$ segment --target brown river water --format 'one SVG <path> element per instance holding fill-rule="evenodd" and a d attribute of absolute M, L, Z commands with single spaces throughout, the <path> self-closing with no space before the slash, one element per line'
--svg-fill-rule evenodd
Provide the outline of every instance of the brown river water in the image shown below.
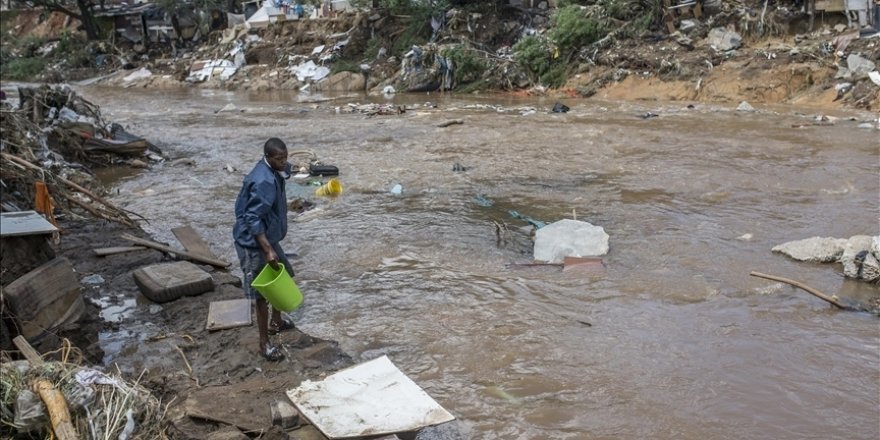
<path fill-rule="evenodd" d="M 291 150 L 311 150 L 324 162 L 340 167 L 344 193 L 334 200 L 316 199 L 317 209 L 292 222 L 285 243 L 307 303 L 293 315 L 305 332 L 335 340 L 359 362 L 385 354 L 462 422 L 468 437 L 484 439 L 880 439 L 880 320 L 871 314 L 840 311 L 794 287 L 748 276 L 754 270 L 795 279 L 827 293 L 860 300 L 880 294 L 878 288 L 843 279 L 841 266 L 800 263 L 769 251 L 776 244 L 816 236 L 844 237 L 880 234 L 880 132 L 843 119 L 834 126 L 791 127 L 812 122 L 817 110 L 773 107 L 746 114 L 727 106 L 565 100 L 572 109 L 568 114 L 549 114 L 554 100 L 416 95 L 394 97 L 393 104 L 419 106 L 401 115 L 368 117 L 334 110 L 350 102 L 387 101 L 355 95 L 317 102 L 292 94 L 202 90 L 156 91 L 85 88 L 82 94 L 102 107 L 106 117 L 157 143 L 170 157 L 193 157 L 195 167 L 162 165 L 113 182 L 113 201 L 149 218 L 146 230 L 162 241 L 174 242 L 170 228 L 188 223 L 200 230 L 220 257 L 236 262 L 231 240 L 232 209 L 242 178 L 260 156 L 263 141 L 272 136 L 283 138 Z M 532 260 L 525 222 L 510 217 L 509 209 L 546 222 L 573 217 L 604 227 L 611 240 L 604 273 L 515 266 Z M 438 129 L 438 123 L 459 118 L 465 123 Z M 214 113 L 231 102 L 238 111 Z M 402 185 L 402 195 L 389 193 L 394 184 Z M 861 121 L 877 115 L 850 113 Z M 495 222 L 509 226 L 497 236 Z M 290 183 L 289 198 L 301 192 Z M 640 119 L 648 111 L 660 117 Z"/>

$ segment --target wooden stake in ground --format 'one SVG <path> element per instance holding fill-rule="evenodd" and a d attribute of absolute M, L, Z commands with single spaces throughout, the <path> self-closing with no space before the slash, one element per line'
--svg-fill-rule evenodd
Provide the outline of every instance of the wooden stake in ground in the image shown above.
<path fill-rule="evenodd" d="M 749 275 L 761 278 L 782 282 L 799 288 L 841 309 L 850 310 L 856 310 L 843 304 L 835 297 L 829 296 L 817 290 L 802 283 L 789 279 L 771 275 L 769 275 L 753 271 Z"/>

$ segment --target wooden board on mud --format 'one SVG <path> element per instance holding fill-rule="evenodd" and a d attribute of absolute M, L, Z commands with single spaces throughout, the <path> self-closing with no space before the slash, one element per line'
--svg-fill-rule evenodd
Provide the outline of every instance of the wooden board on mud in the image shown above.
<path fill-rule="evenodd" d="M 208 245 L 195 229 L 189 226 L 182 227 L 178 227 L 171 230 L 174 235 L 187 251 L 205 257 L 220 260 L 217 256 L 213 254 Z"/>
<path fill-rule="evenodd" d="M 142 246 L 120 246 L 118 247 L 94 248 L 93 251 L 97 256 L 106 256 L 135 251 L 147 249 L 146 247 Z"/>
<path fill-rule="evenodd" d="M 210 331 L 226 329 L 252 325 L 250 300 L 246 299 L 233 299 L 235 300 L 212 301 L 209 306 L 206 329 Z"/>

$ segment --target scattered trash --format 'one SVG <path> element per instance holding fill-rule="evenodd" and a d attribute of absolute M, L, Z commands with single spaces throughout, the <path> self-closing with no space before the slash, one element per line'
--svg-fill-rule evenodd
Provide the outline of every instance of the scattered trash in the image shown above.
<path fill-rule="evenodd" d="M 231 165 L 230 164 L 226 164 L 224 168 L 224 170 L 230 173 L 233 173 L 237 171 L 238 170 Z"/>
<path fill-rule="evenodd" d="M 494 205 L 494 202 L 482 195 L 476 195 L 473 200 L 475 204 L 479 206 L 486 207 L 490 207 Z"/>
<path fill-rule="evenodd" d="M 123 81 L 127 83 L 139 80 L 150 78 L 152 75 L 151 71 L 144 67 L 143 67 L 131 73 L 123 78 Z"/>
<path fill-rule="evenodd" d="M 646 113 L 638 115 L 639 118 L 644 119 L 649 119 L 657 117 L 659 117 L 659 115 L 655 113 L 647 112 Z"/>
<path fill-rule="evenodd" d="M 190 69 L 190 73 L 186 79 L 187 82 L 203 82 L 216 77 L 223 81 L 230 79 L 236 73 L 238 69 L 234 62 L 224 59 L 217 59 L 215 60 L 207 60 L 194 63 Z"/>
<path fill-rule="evenodd" d="M 849 82 L 846 82 L 835 85 L 835 90 L 837 91 L 837 95 L 833 101 L 841 100 L 845 95 L 847 93 L 853 88 L 853 84 Z"/>
<path fill-rule="evenodd" d="M 270 409 L 272 422 L 272 425 L 279 426 L 286 430 L 295 427 L 299 424 L 299 413 L 293 406 L 286 402 L 280 401 L 274 401 L 271 405 Z"/>
<path fill-rule="evenodd" d="M 229 112 L 233 112 L 237 110 L 237 107 L 232 103 L 230 103 L 225 106 L 219 110 L 214 113 Z"/>
<path fill-rule="evenodd" d="M 859 130 L 860 129 L 873 129 L 874 127 L 873 123 L 862 123 L 858 125 Z"/>
<path fill-rule="evenodd" d="M 877 71 L 873 71 L 868 73 L 868 75 L 870 79 L 875 85 L 880 86 L 880 72 Z"/>
<path fill-rule="evenodd" d="M 503 400 L 507 403 L 514 405 L 521 405 L 521 400 L 508 392 L 499 386 L 493 385 L 485 387 L 485 391 L 490 395 Z"/>
<path fill-rule="evenodd" d="M 570 108 L 567 106 L 558 102 L 556 102 L 551 111 L 554 113 L 566 113 L 570 111 Z"/>
<path fill-rule="evenodd" d="M 99 285 L 104 283 L 105 282 L 104 278 L 100 275 L 98 274 L 94 274 L 85 277 L 81 279 L 81 283 L 91 285 Z"/>
<path fill-rule="evenodd" d="M 329 439 L 370 436 L 415 431 L 421 428 L 454 420 L 453 416 L 438 404 L 421 388 L 395 366 L 386 355 L 335 373 L 319 381 L 305 380 L 295 389 L 287 391 L 287 395 L 301 414 Z M 355 394 L 358 398 L 352 399 Z"/>
<path fill-rule="evenodd" d="M 289 68 L 290 72 L 295 75 L 300 82 L 311 81 L 317 82 L 330 75 L 331 70 L 327 67 L 323 66 L 318 66 L 314 61 L 310 60 L 301 64 Z"/>
<path fill-rule="evenodd" d="M 814 296 L 823 300 L 842 310 L 871 312 L 870 313 L 880 314 L 880 309 L 864 306 L 856 302 L 848 300 L 843 300 L 835 295 L 827 295 L 811 287 L 800 282 L 785 278 L 753 271 L 749 274 L 755 277 L 767 279 L 784 283 L 797 287 L 809 293 Z"/>
<path fill-rule="evenodd" d="M 511 217 L 525 221 L 535 228 L 540 229 L 548 225 L 544 222 L 525 216 L 514 210 L 510 210 L 509 213 Z"/>
<path fill-rule="evenodd" d="M 336 178 L 330 180 L 316 189 L 315 194 L 317 196 L 336 196 L 342 193 L 343 189 L 342 185 Z"/>
<path fill-rule="evenodd" d="M 464 166 L 459 163 L 455 163 L 452 168 L 452 171 L 455 172 L 464 172 L 468 170 L 470 168 Z"/>
<path fill-rule="evenodd" d="M 394 95 L 396 92 L 395 88 L 393 86 L 389 85 L 383 88 L 382 93 L 385 95 Z"/>
<path fill-rule="evenodd" d="M 717 51 L 724 52 L 739 48 L 742 44 L 742 36 L 736 32 L 725 29 L 724 28 L 716 27 L 711 30 L 708 35 L 708 44 Z"/>
<path fill-rule="evenodd" d="M 402 194 L 403 190 L 403 188 L 400 184 L 396 184 L 391 188 L 390 192 L 391 194 L 398 195 Z"/>
<path fill-rule="evenodd" d="M 309 164 L 309 175 L 314 176 L 339 176 L 339 171 L 338 167 L 331 165 L 327 165 Z"/>
<path fill-rule="evenodd" d="M 755 112 L 755 108 L 751 106 L 748 102 L 744 101 L 742 101 L 738 106 L 736 109 L 737 111 L 746 112 Z"/>

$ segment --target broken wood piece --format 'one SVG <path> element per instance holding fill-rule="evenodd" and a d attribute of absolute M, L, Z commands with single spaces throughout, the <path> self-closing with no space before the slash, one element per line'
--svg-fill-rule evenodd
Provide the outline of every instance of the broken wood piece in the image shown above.
<path fill-rule="evenodd" d="M 78 440 L 79 436 L 73 426 L 67 404 L 63 394 L 48 380 L 44 378 L 36 379 L 34 386 L 35 390 L 39 395 L 46 406 L 52 428 L 56 438 L 60 440 Z"/>
<path fill-rule="evenodd" d="M 786 283 L 804 290 L 809 293 L 841 309 L 850 310 L 856 310 L 841 303 L 836 297 L 832 297 L 802 283 L 789 279 L 785 278 L 761 273 L 752 271 L 749 275 L 757 277 L 771 280 Z"/>
<path fill-rule="evenodd" d="M 188 417 L 198 419 L 234 426 L 247 433 L 254 432 L 260 432 L 262 428 L 252 425 L 246 425 L 230 421 L 204 413 L 200 410 L 191 407 L 188 404 L 186 408 L 186 413 Z"/>
<path fill-rule="evenodd" d="M 97 255 L 102 257 L 106 256 L 135 251 L 144 250 L 148 248 L 141 246 L 122 246 L 118 247 L 95 248 L 91 250 Z"/>
<path fill-rule="evenodd" d="M 190 260 L 207 264 L 217 267 L 224 268 L 230 266 L 230 263 L 214 258 L 208 258 L 186 251 L 181 251 L 159 243 L 144 239 L 139 238 L 123 232 L 120 237 L 124 239 L 147 247 L 165 252 L 171 253 Z"/>
<path fill-rule="evenodd" d="M 28 362 L 33 366 L 41 366 L 44 362 L 41 355 L 32 347 L 22 335 L 18 335 L 13 339 L 13 343 L 19 350 Z"/>
<path fill-rule="evenodd" d="M 188 251 L 194 254 L 213 259 L 219 259 L 216 255 L 212 253 L 208 245 L 195 229 L 190 226 L 184 226 L 171 229 L 172 232 L 184 248 Z"/>
<path fill-rule="evenodd" d="M 289 403 L 282 401 L 275 401 L 271 404 L 270 408 L 272 424 L 286 430 L 296 427 L 299 423 L 300 413 Z"/>
<path fill-rule="evenodd" d="M 72 424 L 70 414 L 66 402 L 62 393 L 56 389 L 52 383 L 44 378 L 38 378 L 34 384 L 34 390 L 41 398 L 46 405 L 53 431 L 56 437 L 60 440 L 78 440 L 78 435 Z M 28 362 L 34 367 L 38 367 L 44 364 L 42 357 L 27 341 L 21 334 L 13 339 L 13 343 L 19 350 Z"/>
<path fill-rule="evenodd" d="M 452 119 L 454 120 L 449 120 L 436 125 L 438 126 L 437 127 L 441 128 L 450 127 L 448 126 L 463 124 L 464 122 L 463 120 L 459 119 Z"/>

